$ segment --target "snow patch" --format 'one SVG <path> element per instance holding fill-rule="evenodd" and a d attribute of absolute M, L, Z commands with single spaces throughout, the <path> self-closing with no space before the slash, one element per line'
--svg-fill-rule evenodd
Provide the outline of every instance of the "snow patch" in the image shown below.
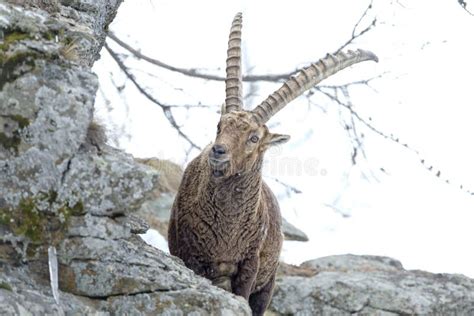
<path fill-rule="evenodd" d="M 148 244 L 163 251 L 167 253 L 169 253 L 168 244 L 164 237 L 156 230 L 154 229 L 150 229 L 144 234 L 139 234 L 140 237 Z"/>

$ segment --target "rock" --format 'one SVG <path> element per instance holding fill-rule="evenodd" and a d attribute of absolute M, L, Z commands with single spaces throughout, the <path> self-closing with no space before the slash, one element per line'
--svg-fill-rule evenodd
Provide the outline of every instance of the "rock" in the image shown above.
<path fill-rule="evenodd" d="M 154 292 L 122 297 L 113 297 L 107 300 L 107 303 L 103 304 L 112 314 L 117 315 L 212 315 L 226 316 L 251 315 L 251 312 L 244 299 L 237 298 L 230 300 L 224 298 L 228 293 L 221 289 L 217 290 L 215 287 L 203 286 L 198 287 L 192 288 L 178 292 L 172 291 L 162 293 Z"/>
<path fill-rule="evenodd" d="M 150 168 L 146 168 L 134 162 L 131 156 L 117 150 L 110 151 L 110 148 L 98 155 L 92 155 L 88 152 L 80 151 L 69 160 L 67 172 L 63 173 L 62 180 L 62 185 L 58 190 L 58 196 L 72 204 L 80 202 L 88 213 L 101 216 L 113 216 L 122 215 L 126 212 L 133 212 L 139 209 L 145 199 L 158 181 L 159 174 Z"/>
<path fill-rule="evenodd" d="M 132 214 L 127 214 L 127 216 L 119 217 L 115 218 L 116 221 L 127 228 L 130 229 L 131 233 L 136 234 L 143 234 L 147 232 L 150 228 L 150 227 L 146 221 L 140 217 L 136 216 Z"/>
<path fill-rule="evenodd" d="M 49 284 L 43 279 L 33 277 L 37 274 L 27 266 L 14 267 L 9 265 L 0 264 L 0 307 L 1 315 L 143 315 L 210 315 L 252 315 L 246 302 L 219 288 L 212 286 L 209 280 L 195 276 L 193 272 L 182 265 L 179 259 L 166 255 L 151 247 L 145 245 L 136 237 L 137 245 L 121 245 L 135 250 L 130 255 L 140 253 L 139 256 L 127 262 L 128 258 L 123 257 L 123 250 L 119 250 L 118 259 L 112 252 L 109 259 L 100 257 L 88 260 L 83 255 L 84 262 L 73 264 L 73 268 L 61 269 L 60 279 L 62 283 L 78 284 L 81 288 L 74 291 L 90 290 L 82 295 L 74 295 L 64 291 L 69 286 L 63 284 L 60 294 L 60 305 L 55 304 Z M 73 270 L 77 267 L 83 269 L 76 281 Z M 92 238 L 88 237 L 91 244 L 99 246 Z M 109 296 L 101 296 L 107 293 L 116 293 Z M 102 240 L 102 246 L 108 242 Z M 145 247 L 144 252 L 139 249 Z M 82 254 L 87 254 L 87 249 Z"/>
<path fill-rule="evenodd" d="M 277 276 L 298 276 L 311 277 L 317 274 L 319 272 L 316 269 L 309 267 L 298 266 L 281 262 L 280 261 L 277 272 Z"/>
<path fill-rule="evenodd" d="M 345 271 L 369 271 L 373 270 L 384 271 L 398 271 L 404 269 L 400 261 L 387 257 L 380 256 L 358 255 L 360 256 L 348 254 L 346 255 L 338 255 L 320 258 L 313 260 L 307 261 L 301 264 L 301 267 L 324 271 L 331 271 L 331 270 L 344 272 Z"/>
<path fill-rule="evenodd" d="M 300 268 L 314 270 L 316 274 L 305 276 L 279 276 L 270 309 L 274 315 L 422 315 L 474 315 L 474 280 L 461 275 L 436 274 L 420 271 L 406 271 L 398 260 L 385 257 L 342 255 L 322 258 L 303 263 Z"/>
<path fill-rule="evenodd" d="M 147 166 L 152 168 L 160 173 L 161 178 L 159 182 L 156 184 L 148 198 L 141 206 L 140 210 L 137 212 L 137 216 L 141 216 L 150 226 L 160 232 L 161 235 L 167 239 L 168 224 L 172 205 L 180 184 L 183 173 L 182 167 L 170 161 L 154 158 L 138 159 L 137 157 L 136 161 Z"/>
<path fill-rule="evenodd" d="M 43 244 L 57 243 L 65 233 L 70 215 L 89 214 L 115 216 L 136 210 L 158 179 L 158 173 L 135 163 L 131 156 L 110 148 L 102 152 L 90 150 L 91 146 L 86 146 L 92 120 L 93 106 L 98 83 L 90 68 L 104 42 L 107 28 L 121 1 L 108 0 L 95 2 L 70 1 L 60 6 L 60 14 L 51 14 L 26 2 L 24 7 L 0 3 L 0 24 L 3 36 L 0 48 L 0 62 L 2 66 L 0 77 L 0 222 L 0 240 L 9 244 L 25 262 L 29 244 L 34 243 L 40 250 Z M 75 59 L 65 55 L 64 49 L 76 51 Z"/>
<path fill-rule="evenodd" d="M 28 2 L 12 1 L 27 6 L 25 7 L 0 3 L 0 27 L 3 35 L 0 44 L 0 63 L 2 67 L 0 76 L 0 207 L 16 208 L 24 199 L 37 199 L 38 195 L 52 193 L 61 200 L 57 204 L 71 203 L 66 197 L 58 196 L 58 192 L 64 185 L 65 176 L 71 169 L 71 164 L 85 140 L 88 128 L 92 121 L 93 106 L 98 84 L 97 77 L 90 71 L 90 66 L 97 57 L 105 39 L 107 26 L 115 14 L 121 1 L 98 1 L 93 10 L 85 10 L 78 11 L 68 5 L 60 5 L 60 14 L 50 14 L 40 8 L 30 7 Z M 81 1 L 69 1 L 76 4 Z M 74 52 L 75 56 L 69 56 Z"/>
<path fill-rule="evenodd" d="M 0 265 L 0 307 L 1 315 L 9 316 L 10 315 L 64 315 L 66 312 L 73 315 L 94 315 L 98 310 L 94 302 L 83 297 L 79 297 L 66 293 L 62 292 L 60 296 L 60 305 L 56 304 L 52 295 L 51 289 L 47 283 L 38 281 L 31 278 L 34 273 L 26 266 L 15 267 L 3 265 Z"/>
<path fill-rule="evenodd" d="M 182 312 L 200 312 L 204 314 L 227 309 L 233 310 L 237 314 L 246 315 L 251 314 L 248 305 L 237 299 L 234 295 L 212 286 L 209 280 L 197 276 L 190 270 L 185 267 L 180 259 L 173 257 L 145 244 L 140 238 L 134 235 L 127 239 L 119 237 L 115 240 L 103 239 L 103 234 L 91 226 L 91 232 L 80 238 L 69 238 L 61 245 L 60 288 L 68 292 L 102 302 L 101 307 L 113 314 L 145 314 L 154 315 L 163 313 Z"/>
<path fill-rule="evenodd" d="M 158 171 L 161 175 L 161 180 L 159 184 L 154 189 L 154 195 L 157 199 L 162 193 L 169 193 L 176 194 L 179 188 L 180 183 L 183 175 L 183 169 L 177 164 L 170 161 L 156 158 L 136 158 L 135 160 L 140 163 L 148 166 Z"/>
<path fill-rule="evenodd" d="M 285 240 L 294 241 L 301 241 L 305 242 L 309 240 L 307 236 L 304 232 L 297 228 L 293 225 L 283 218 L 282 219 L 282 229 L 285 239 Z"/>

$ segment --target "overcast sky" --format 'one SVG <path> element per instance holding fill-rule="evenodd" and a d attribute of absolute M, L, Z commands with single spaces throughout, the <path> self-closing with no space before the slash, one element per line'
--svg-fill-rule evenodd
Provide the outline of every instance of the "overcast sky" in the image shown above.
<path fill-rule="evenodd" d="M 376 17 L 377 26 L 350 45 L 350 49 L 362 48 L 371 50 L 379 56 L 381 62 L 359 64 L 327 80 L 322 84 L 339 84 L 379 76 L 368 86 L 355 86 L 350 89 L 352 104 L 359 115 L 388 136 L 392 134 L 415 150 L 409 150 L 372 132 L 357 121 L 358 132 L 365 135 L 365 160 L 361 156 L 356 166 L 351 163 L 351 143 L 341 123 L 341 117 L 350 118 L 349 112 L 317 94 L 310 105 L 305 97 L 295 100 L 269 122 L 272 131 L 292 135 L 290 143 L 268 153 L 265 171 L 267 181 L 278 195 L 284 216 L 307 233 L 311 239 L 309 243 L 285 242 L 283 260 L 294 263 L 322 256 L 346 253 L 384 255 L 400 259 L 406 268 L 440 272 L 461 273 L 474 277 L 474 256 L 471 249 L 474 238 L 474 197 L 459 189 L 459 184 L 474 192 L 474 153 L 471 139 L 474 134 L 472 90 L 474 69 L 474 18 L 462 9 L 455 0 L 375 1 L 358 30 L 365 28 Z M 337 49 L 350 38 L 353 27 L 370 2 L 349 0 L 324 1 L 196 1 L 126 0 L 110 28 L 120 38 L 150 56 L 177 67 L 198 68 L 207 73 L 223 75 L 229 27 L 235 12 L 242 11 L 244 15 L 244 70 L 248 73 L 261 74 L 287 72 L 312 62 Z M 199 153 L 195 150 L 186 154 L 188 146 L 167 123 L 158 107 L 147 100 L 126 80 L 107 53 L 103 52 L 102 59 L 94 65 L 102 86 L 97 101 L 97 114 L 114 134 L 121 135 L 119 145 L 134 156 L 167 158 L 183 165 Z M 177 110 L 175 115 L 187 133 L 202 147 L 213 140 L 220 106 L 224 99 L 224 83 L 188 78 L 128 57 L 126 62 L 142 84 L 162 102 L 170 104 L 203 104 L 216 106 L 210 110 Z M 261 83 L 247 105 L 250 109 L 278 88 L 280 84 Z M 276 178 L 301 190 L 302 194 L 290 194 L 271 178 Z M 113 84 L 126 87 L 119 94 Z M 434 165 L 434 173 L 426 170 L 429 165 Z M 442 181 L 434 175 L 440 169 Z M 122 51 L 109 39 L 112 48 Z"/>

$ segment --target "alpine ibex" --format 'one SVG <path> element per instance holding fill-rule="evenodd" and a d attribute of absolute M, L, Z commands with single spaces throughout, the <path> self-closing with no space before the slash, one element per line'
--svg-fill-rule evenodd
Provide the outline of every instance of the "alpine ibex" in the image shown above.
<path fill-rule="evenodd" d="M 371 52 L 361 50 L 329 54 L 324 58 L 304 69 L 285 83 L 252 111 L 244 111 L 242 98 L 241 43 L 242 16 L 240 12 L 234 18 L 230 32 L 226 65 L 226 96 L 217 130 L 215 142 L 207 146 L 186 168 L 172 210 L 168 234 L 170 253 L 183 259 L 186 265 L 200 275 L 207 277 L 215 284 L 247 299 L 254 315 L 263 315 L 272 295 L 282 242 L 280 210 L 276 198 L 262 179 L 262 166 L 264 153 L 271 146 L 282 144 L 289 140 L 290 136 L 270 133 L 265 123 L 288 103 L 321 81 L 342 69 L 363 61 L 371 60 L 377 61 L 377 57 Z"/>

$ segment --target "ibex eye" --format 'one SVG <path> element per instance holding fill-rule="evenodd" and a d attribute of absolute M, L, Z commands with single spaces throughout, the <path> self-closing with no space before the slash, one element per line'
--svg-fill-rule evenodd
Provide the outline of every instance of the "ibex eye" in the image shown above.
<path fill-rule="evenodd" d="M 217 127 L 217 133 L 218 135 L 221 131 L 220 124 L 218 124 Z"/>
<path fill-rule="evenodd" d="M 259 139 L 259 137 L 255 135 L 253 135 L 250 139 L 253 143 L 257 143 Z"/>

